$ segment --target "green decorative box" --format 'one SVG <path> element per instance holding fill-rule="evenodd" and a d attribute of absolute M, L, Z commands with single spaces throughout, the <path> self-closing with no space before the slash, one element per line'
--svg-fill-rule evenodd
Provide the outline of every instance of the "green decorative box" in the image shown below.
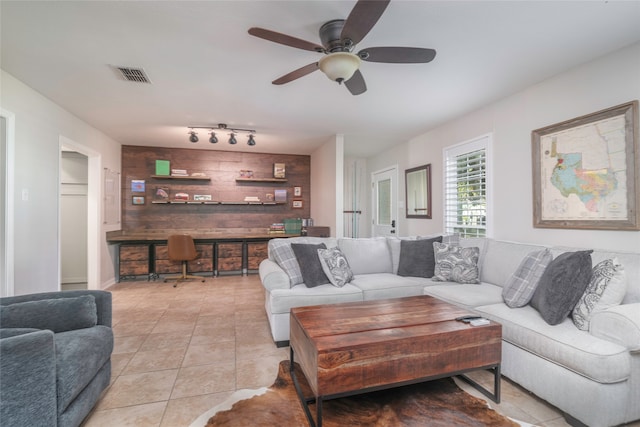
<path fill-rule="evenodd" d="M 170 161 L 168 160 L 156 160 L 156 169 L 155 173 L 156 175 L 169 176 L 170 174 Z"/>

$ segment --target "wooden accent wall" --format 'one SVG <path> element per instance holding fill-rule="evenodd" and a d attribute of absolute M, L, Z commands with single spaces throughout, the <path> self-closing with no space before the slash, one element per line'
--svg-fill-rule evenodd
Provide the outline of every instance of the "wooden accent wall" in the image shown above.
<path fill-rule="evenodd" d="M 244 228 L 269 227 L 272 223 L 291 218 L 308 218 L 310 214 L 310 156 L 221 151 L 130 146 L 122 146 L 122 230 L 142 230 Z M 214 201 L 243 201 L 245 196 L 255 196 L 264 201 L 266 194 L 278 189 L 287 189 L 287 203 L 283 205 L 225 205 L 153 204 L 155 189 L 160 186 L 170 188 L 171 199 L 176 192 L 187 192 L 192 200 L 194 194 L 211 194 Z M 186 169 L 188 173 L 201 172 L 212 179 L 209 181 L 154 179 L 156 160 L 169 160 L 172 169 Z M 241 170 L 252 170 L 255 178 L 273 178 L 273 163 L 285 163 L 287 182 L 235 182 Z M 302 186 L 302 196 L 294 199 L 303 201 L 302 209 L 292 208 L 293 186 Z M 131 192 L 131 180 L 145 180 L 145 193 Z M 132 205 L 132 196 L 145 196 L 145 205 Z"/>

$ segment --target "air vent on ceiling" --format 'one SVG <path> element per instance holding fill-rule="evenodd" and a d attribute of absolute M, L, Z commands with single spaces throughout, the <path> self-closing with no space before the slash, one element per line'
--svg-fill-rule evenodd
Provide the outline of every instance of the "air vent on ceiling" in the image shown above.
<path fill-rule="evenodd" d="M 145 72 L 142 68 L 123 67 L 117 66 L 112 66 L 117 72 L 119 76 L 125 80 L 133 82 L 144 83 L 152 83 L 148 77 Z"/>

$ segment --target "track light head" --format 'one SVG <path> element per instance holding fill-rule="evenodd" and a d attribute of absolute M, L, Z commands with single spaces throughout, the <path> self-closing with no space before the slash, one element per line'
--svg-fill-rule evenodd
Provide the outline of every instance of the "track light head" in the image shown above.
<path fill-rule="evenodd" d="M 229 140 L 229 144 L 233 145 L 237 144 L 237 139 L 236 141 L 235 134 L 231 132 Z"/>
<path fill-rule="evenodd" d="M 189 138 L 190 142 L 195 143 L 199 141 L 199 139 L 196 132 L 192 130 L 192 131 L 189 132 L 190 136 Z"/>
<path fill-rule="evenodd" d="M 254 138 L 253 134 L 249 134 L 248 141 L 247 140 L 247 145 L 251 146 L 255 146 L 256 144 L 256 142 Z"/>
<path fill-rule="evenodd" d="M 212 131 L 210 134 L 209 142 L 213 144 L 217 143 L 218 142 L 218 138 L 216 137 L 215 132 Z"/>

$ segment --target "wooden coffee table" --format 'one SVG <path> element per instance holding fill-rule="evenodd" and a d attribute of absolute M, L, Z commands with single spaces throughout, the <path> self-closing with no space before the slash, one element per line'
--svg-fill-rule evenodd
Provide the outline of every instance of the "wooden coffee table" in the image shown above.
<path fill-rule="evenodd" d="M 291 309 L 290 344 L 291 376 L 311 427 L 322 425 L 322 401 L 330 399 L 451 376 L 459 375 L 495 402 L 500 400 L 501 325 L 495 322 L 482 326 L 472 326 L 454 319 L 458 317 L 473 314 L 468 311 L 430 296 L 411 297 L 372 301 L 301 307 Z M 494 389 L 492 393 L 462 374 L 477 369 L 492 370 L 494 375 Z M 294 370 L 294 355 L 314 395 L 304 397 Z M 310 403 L 316 403 L 316 423 L 309 408 Z"/>

